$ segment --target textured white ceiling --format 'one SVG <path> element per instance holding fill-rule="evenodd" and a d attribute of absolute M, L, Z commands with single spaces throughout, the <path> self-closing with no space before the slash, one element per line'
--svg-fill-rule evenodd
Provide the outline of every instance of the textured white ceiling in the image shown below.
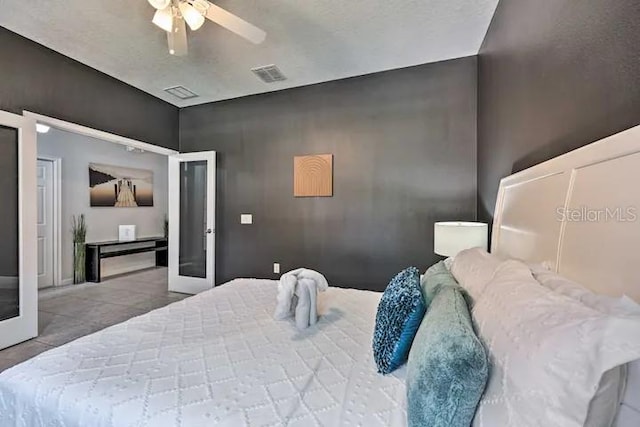
<path fill-rule="evenodd" d="M 207 22 L 200 30 L 188 33 L 190 51 L 188 57 L 174 57 L 168 54 L 165 33 L 150 22 L 154 10 L 146 0 L 0 0 L 0 25 L 180 107 L 310 84 L 364 74 L 477 54 L 499 0 L 217 0 L 217 4 L 265 30 L 268 38 L 262 45 L 254 45 L 211 22 Z M 289 79 L 282 83 L 264 84 L 250 72 L 250 68 L 275 63 Z M 177 85 L 183 85 L 199 94 L 199 98 L 183 101 L 166 94 L 162 89 Z"/>

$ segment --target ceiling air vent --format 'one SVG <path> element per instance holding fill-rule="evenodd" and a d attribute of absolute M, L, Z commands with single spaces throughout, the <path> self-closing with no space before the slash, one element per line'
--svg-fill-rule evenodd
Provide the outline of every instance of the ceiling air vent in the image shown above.
<path fill-rule="evenodd" d="M 272 83 L 286 80 L 286 78 L 280 70 L 274 64 L 255 68 L 254 67 L 251 71 L 259 77 L 263 82 L 268 83 Z"/>
<path fill-rule="evenodd" d="M 182 100 L 192 99 L 198 97 L 199 95 L 188 89 L 183 86 L 174 86 L 176 87 L 165 88 L 164 91 Z"/>

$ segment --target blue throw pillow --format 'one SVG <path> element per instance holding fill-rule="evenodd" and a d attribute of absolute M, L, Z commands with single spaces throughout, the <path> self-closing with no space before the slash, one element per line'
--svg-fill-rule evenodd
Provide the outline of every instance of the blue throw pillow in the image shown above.
<path fill-rule="evenodd" d="M 408 423 L 410 427 L 426 426 L 435 427 L 469 427 L 473 420 L 477 406 L 486 386 L 489 373 L 489 364 L 485 349 L 475 334 L 464 293 L 450 273 L 438 266 L 422 283 L 424 293 L 429 297 L 431 302 L 411 348 L 408 360 L 407 385 L 408 415 Z"/>
<path fill-rule="evenodd" d="M 404 270 L 394 277 L 387 287 L 379 303 L 373 340 L 373 354 L 379 373 L 387 374 L 395 370 L 406 362 L 413 340 L 426 311 L 426 307 L 423 300 L 418 269 L 413 266 Z"/>

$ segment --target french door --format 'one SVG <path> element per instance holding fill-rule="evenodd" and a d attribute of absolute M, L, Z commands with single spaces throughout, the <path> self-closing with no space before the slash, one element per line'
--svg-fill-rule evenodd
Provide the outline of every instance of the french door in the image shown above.
<path fill-rule="evenodd" d="M 195 294 L 214 287 L 215 281 L 215 190 L 216 152 L 198 152 L 169 156 L 169 186 L 169 290 L 182 293 Z"/>
<path fill-rule="evenodd" d="M 5 348 L 37 336 L 38 331 L 37 310 L 37 215 L 37 204 L 36 161 L 37 155 L 35 121 L 25 117 L 6 112 L 0 110 L 0 216 L 2 223 L 0 230 L 0 349 Z"/>

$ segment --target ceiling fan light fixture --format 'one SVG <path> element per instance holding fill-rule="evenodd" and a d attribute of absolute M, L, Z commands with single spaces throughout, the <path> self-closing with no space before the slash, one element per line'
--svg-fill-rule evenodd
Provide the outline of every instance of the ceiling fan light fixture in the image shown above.
<path fill-rule="evenodd" d="M 154 15 L 152 22 L 159 27 L 169 33 L 173 32 L 173 14 L 170 6 L 166 8 L 157 10 Z"/>
<path fill-rule="evenodd" d="M 205 20 L 204 16 L 195 8 L 186 2 L 180 2 L 179 6 L 182 16 L 193 32 L 197 30 L 204 24 Z"/>
<path fill-rule="evenodd" d="M 155 8 L 159 10 L 162 10 L 167 8 L 171 4 L 171 0 L 148 0 L 149 3 Z"/>
<path fill-rule="evenodd" d="M 206 16 L 208 10 L 211 5 L 207 0 L 187 0 L 187 2 L 201 14 L 204 16 Z"/>

